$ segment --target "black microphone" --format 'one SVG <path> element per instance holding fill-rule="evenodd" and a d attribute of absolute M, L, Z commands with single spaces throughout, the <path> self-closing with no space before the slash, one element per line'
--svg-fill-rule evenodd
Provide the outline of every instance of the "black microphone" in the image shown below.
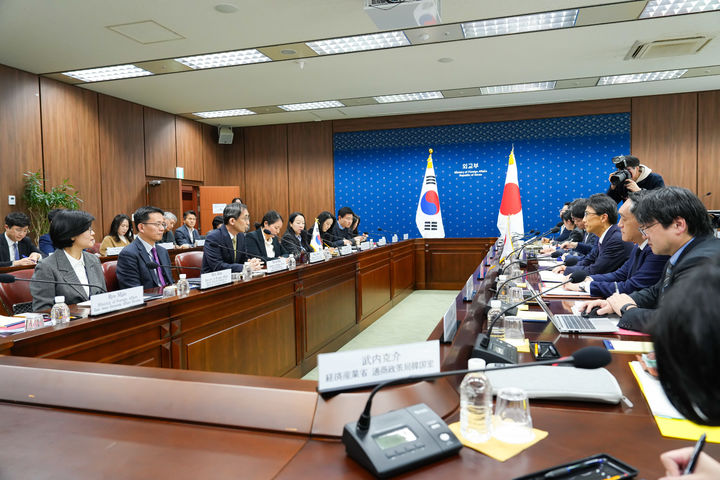
<path fill-rule="evenodd" d="M 526 268 L 522 265 L 524 261 L 526 266 L 527 262 L 525 259 L 518 259 L 502 267 L 500 274 L 503 274 L 505 270 L 515 263 L 521 264 L 521 268 Z M 558 258 L 562 256 L 563 252 L 558 251 L 554 251 L 548 256 L 538 257 L 534 257 L 537 259 Z M 519 248 L 521 249 L 525 246 L 524 246 Z"/>
<path fill-rule="evenodd" d="M 601 368 L 609 364 L 612 359 L 608 350 L 602 347 L 594 346 L 589 346 L 578 350 L 569 356 L 554 359 L 537 361 L 519 364 L 514 364 L 499 366 L 493 368 L 467 369 L 440 372 L 435 374 L 411 376 L 387 381 L 379 384 L 371 391 L 364 410 L 356 423 L 355 427 L 359 433 L 368 431 L 371 421 L 371 410 L 373 398 L 378 391 L 388 386 L 399 385 L 457 375 L 462 375 L 472 372 L 491 370 L 500 370 L 543 365 L 571 364 L 578 368 L 589 369 Z M 353 423 L 348 423 L 344 428 L 352 428 Z"/>
<path fill-rule="evenodd" d="M 301 246 L 299 246 L 293 242 L 283 237 L 278 237 L 279 243 L 292 246 L 293 251 L 292 254 L 302 254 L 304 250 Z"/>
<path fill-rule="evenodd" d="M 100 293 L 107 293 L 106 288 L 98 285 L 90 284 L 59 281 L 44 280 L 38 279 L 17 277 L 13 275 L 9 274 L 0 274 L 0 283 L 13 283 L 16 281 L 28 282 L 33 283 L 41 283 L 61 285 L 81 286 L 86 287 L 95 288 L 102 291 Z"/>
<path fill-rule="evenodd" d="M 484 359 L 488 363 L 517 363 L 517 348 L 501 340 L 497 339 L 491 337 L 492 329 L 500 318 L 510 310 L 522 304 L 534 299 L 551 290 L 553 290 L 569 283 L 581 283 L 588 276 L 585 271 L 579 270 L 572 273 L 569 280 L 558 284 L 550 288 L 543 292 L 541 291 L 530 297 L 514 304 L 504 309 L 496 316 L 488 327 L 487 334 L 480 333 L 476 339 L 471 357 Z"/>
<path fill-rule="evenodd" d="M 396 232 L 392 232 L 385 230 L 381 228 L 378 228 L 378 231 L 383 233 L 384 234 L 392 235 L 396 235 L 399 239 L 403 237 L 402 236 L 400 233 Z"/>
<path fill-rule="evenodd" d="M 502 288 L 509 282 L 515 279 L 520 278 L 524 276 L 544 271 L 552 270 L 557 266 L 565 265 L 566 266 L 574 266 L 579 262 L 579 258 L 574 256 L 568 256 L 565 260 L 552 267 L 545 268 L 541 268 L 534 271 L 529 272 L 525 272 L 515 276 L 507 279 L 495 289 L 496 292 L 502 291 Z M 493 296 L 496 298 L 498 293 Z M 553 253 L 559 253 L 558 251 Z"/>

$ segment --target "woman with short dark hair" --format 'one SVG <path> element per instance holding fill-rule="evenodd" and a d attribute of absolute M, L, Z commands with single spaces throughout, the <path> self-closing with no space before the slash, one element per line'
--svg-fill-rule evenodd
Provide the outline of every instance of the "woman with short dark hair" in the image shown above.
<path fill-rule="evenodd" d="M 111 224 L 109 234 L 103 238 L 99 251 L 100 251 L 101 256 L 106 256 L 108 248 L 124 247 L 133 241 L 133 233 L 132 231 L 130 217 L 124 214 L 117 214 L 114 218 Z"/>
<path fill-rule="evenodd" d="M 342 238 L 338 238 L 333 235 L 333 226 L 336 220 L 332 213 L 324 211 L 317 216 L 321 239 L 322 239 L 324 246 L 336 247 L 345 245 Z"/>
<path fill-rule="evenodd" d="M 283 220 L 279 213 L 274 210 L 269 210 L 263 217 L 260 223 L 255 224 L 256 230 L 246 235 L 246 243 L 247 251 L 253 256 L 266 262 L 273 259 L 288 254 L 278 240 L 278 236 L 282 227 Z"/>
<path fill-rule="evenodd" d="M 305 228 L 306 224 L 305 219 L 303 214 L 299 212 L 293 212 L 289 217 L 287 229 L 281 240 L 282 245 L 289 253 L 298 254 L 305 252 L 311 251 L 311 247 L 309 245 L 309 235 Z"/>
<path fill-rule="evenodd" d="M 32 282 L 30 288 L 33 298 L 33 311 L 47 310 L 52 307 L 56 296 L 64 296 L 66 304 L 74 304 L 89 300 L 90 295 L 106 292 L 106 286 L 102 268 L 98 257 L 84 250 L 95 245 L 95 239 L 92 224 L 95 218 L 86 211 L 64 210 L 57 213 L 51 225 L 49 233 L 56 250 L 53 254 L 39 262 L 35 269 L 32 279 L 59 283 L 48 283 Z M 78 284 L 92 285 L 83 286 Z"/>

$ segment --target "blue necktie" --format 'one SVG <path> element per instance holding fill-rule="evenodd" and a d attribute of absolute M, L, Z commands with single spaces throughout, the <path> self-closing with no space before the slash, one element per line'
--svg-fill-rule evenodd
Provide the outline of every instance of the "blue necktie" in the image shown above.
<path fill-rule="evenodd" d="M 13 245 L 14 251 L 14 259 L 16 260 L 20 260 L 20 256 L 17 242 L 16 241 Z"/>

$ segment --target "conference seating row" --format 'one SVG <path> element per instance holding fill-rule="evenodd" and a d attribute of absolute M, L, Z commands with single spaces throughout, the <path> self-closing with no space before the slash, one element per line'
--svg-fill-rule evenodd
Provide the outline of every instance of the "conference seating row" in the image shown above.
<path fill-rule="evenodd" d="M 32 298 L 29 281 L 16 281 L 12 283 L 0 283 L 0 305 L 3 315 L 16 315 L 22 313 L 30 312 L 32 307 Z M 200 277 L 203 251 L 183 251 L 174 255 L 175 273 L 184 273 L 189 278 Z M 108 293 L 119 289 L 116 275 L 117 259 L 105 259 L 101 264 Z M 31 279 L 35 268 L 24 268 L 7 273 L 19 279 Z"/>

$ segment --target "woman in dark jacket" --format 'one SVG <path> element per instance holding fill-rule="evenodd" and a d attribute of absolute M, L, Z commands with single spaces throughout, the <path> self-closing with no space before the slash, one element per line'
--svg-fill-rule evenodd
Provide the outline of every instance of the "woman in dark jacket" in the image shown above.
<path fill-rule="evenodd" d="M 264 216 L 261 222 L 255 224 L 256 230 L 246 235 L 246 247 L 248 253 L 266 262 L 282 256 L 288 255 L 286 251 L 278 240 L 278 236 L 281 230 L 283 221 L 278 211 L 270 210 Z"/>

